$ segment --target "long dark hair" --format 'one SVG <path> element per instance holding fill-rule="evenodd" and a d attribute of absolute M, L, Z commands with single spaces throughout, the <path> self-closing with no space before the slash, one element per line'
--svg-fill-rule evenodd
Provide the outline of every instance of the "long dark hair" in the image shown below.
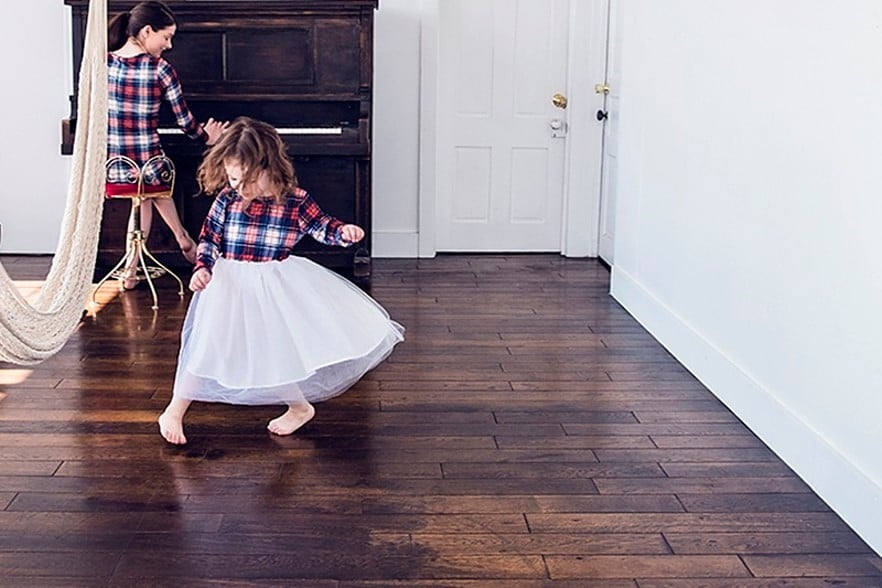
<path fill-rule="evenodd" d="M 108 28 L 108 51 L 115 51 L 119 49 L 125 44 L 129 37 L 135 37 L 142 28 L 149 25 L 155 32 L 176 24 L 174 15 L 170 8 L 161 1 L 151 0 L 139 3 L 127 12 L 118 14 L 111 19 Z"/>

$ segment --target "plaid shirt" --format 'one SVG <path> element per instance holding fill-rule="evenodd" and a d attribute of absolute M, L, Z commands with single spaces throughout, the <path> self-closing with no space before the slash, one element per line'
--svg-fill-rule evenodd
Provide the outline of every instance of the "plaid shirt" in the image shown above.
<path fill-rule="evenodd" d="M 205 268 L 211 271 L 218 256 L 233 260 L 260 262 L 285 259 L 290 255 L 295 244 L 307 234 L 324 244 L 347 246 L 352 244 L 343 240 L 341 233 L 343 222 L 324 213 L 318 205 L 306 191 L 298 188 L 286 198 L 285 203 L 281 205 L 270 199 L 257 199 L 247 202 L 230 186 L 218 194 L 203 224 L 200 236 L 195 269 Z"/>
<path fill-rule="evenodd" d="M 196 140 L 207 141 L 207 134 L 189 110 L 183 97 L 181 86 L 174 68 L 166 60 L 146 54 L 129 57 L 120 57 L 108 52 L 108 158 L 121 155 L 132 159 L 141 167 L 152 157 L 162 154 L 160 137 L 158 133 L 160 105 L 163 99 L 168 101 L 176 118 L 177 123 L 188 136 Z M 114 165 L 108 173 L 108 181 L 114 182 L 127 181 L 128 169 L 121 165 Z M 145 175 L 145 183 L 160 183 L 156 178 L 157 170 L 149 170 Z"/>

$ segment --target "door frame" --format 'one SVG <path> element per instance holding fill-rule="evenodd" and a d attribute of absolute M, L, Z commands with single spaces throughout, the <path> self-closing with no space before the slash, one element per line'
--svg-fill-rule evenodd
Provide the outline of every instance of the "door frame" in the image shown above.
<path fill-rule="evenodd" d="M 611 267 L 614 263 L 615 240 L 614 235 L 617 180 L 616 167 L 610 167 L 610 152 L 617 161 L 620 151 L 617 138 L 619 124 L 619 104 L 621 97 L 621 68 L 618 51 L 622 38 L 620 30 L 621 24 L 621 8 L 618 0 L 608 0 L 608 19 L 609 33 L 606 72 L 607 85 L 611 87 L 605 99 L 605 110 L 608 114 L 604 130 L 601 173 L 601 183 L 598 220 L 598 246 L 597 257 Z M 614 141 L 615 149 L 609 149 Z M 611 227 L 606 221 L 612 220 Z"/>
<path fill-rule="evenodd" d="M 604 107 L 604 96 L 594 92 L 594 84 L 605 82 L 608 36 L 609 0 L 570 0 L 568 61 L 566 94 L 569 100 L 567 118 L 569 128 L 564 158 L 563 213 L 560 252 L 566 257 L 596 257 L 598 253 L 603 127 L 593 116 L 596 111 Z M 439 12 L 441 0 L 421 0 L 419 161 L 418 206 L 418 257 L 434 257 L 436 253 L 438 132 L 438 64 L 440 49 Z M 590 72 L 583 76 L 576 72 Z M 595 165 L 583 165 L 587 161 Z"/>

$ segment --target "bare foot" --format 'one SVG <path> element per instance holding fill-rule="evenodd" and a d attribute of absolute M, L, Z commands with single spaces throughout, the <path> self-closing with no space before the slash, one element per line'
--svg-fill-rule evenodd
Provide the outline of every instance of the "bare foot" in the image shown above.
<path fill-rule="evenodd" d="M 131 290 L 137 287 L 139 283 L 139 279 L 137 273 L 137 268 L 132 267 L 126 269 L 123 276 L 122 283 L 122 289 L 128 291 L 126 290 Z"/>
<path fill-rule="evenodd" d="M 186 444 L 187 440 L 183 432 L 183 427 L 182 418 L 178 418 L 164 411 L 159 417 L 158 422 L 161 434 L 167 442 L 178 445 Z"/>
<path fill-rule="evenodd" d="M 288 407 L 285 413 L 279 417 L 270 421 L 267 427 L 269 431 L 277 435 L 285 436 L 293 433 L 313 418 L 315 411 L 314 407 L 308 403 Z"/>
<path fill-rule="evenodd" d="M 183 236 L 183 244 L 180 246 L 182 254 L 187 261 L 192 264 L 195 264 L 197 251 L 197 243 L 187 234 Z"/>

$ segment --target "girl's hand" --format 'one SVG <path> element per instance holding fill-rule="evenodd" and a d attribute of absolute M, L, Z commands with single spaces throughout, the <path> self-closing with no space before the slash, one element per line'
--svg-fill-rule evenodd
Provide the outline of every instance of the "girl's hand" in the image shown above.
<path fill-rule="evenodd" d="M 341 227 L 341 235 L 344 241 L 351 243 L 355 243 L 363 239 L 365 234 L 362 228 L 353 224 L 346 224 Z"/>
<path fill-rule="evenodd" d="M 224 122 L 216 121 L 212 118 L 209 118 L 207 122 L 202 126 L 208 136 L 208 138 L 206 142 L 208 146 L 214 145 L 229 125 L 228 121 Z"/>
<path fill-rule="evenodd" d="M 190 281 L 189 288 L 192 292 L 197 292 L 204 289 L 208 285 L 212 278 L 211 272 L 204 268 L 200 268 L 193 273 Z"/>

